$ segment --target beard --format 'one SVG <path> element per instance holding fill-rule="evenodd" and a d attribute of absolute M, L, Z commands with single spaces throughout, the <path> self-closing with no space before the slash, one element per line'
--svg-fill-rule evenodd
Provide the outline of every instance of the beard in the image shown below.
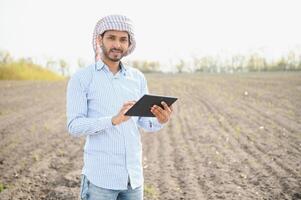
<path fill-rule="evenodd" d="M 123 50 L 121 49 L 113 48 L 109 49 L 104 46 L 104 44 L 102 44 L 101 48 L 104 56 L 105 58 L 111 60 L 109 61 L 118 62 L 124 57 L 125 54 Z"/>

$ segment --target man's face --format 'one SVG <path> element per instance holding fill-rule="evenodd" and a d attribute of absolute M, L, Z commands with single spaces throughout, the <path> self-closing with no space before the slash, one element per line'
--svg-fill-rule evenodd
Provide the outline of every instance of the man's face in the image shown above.
<path fill-rule="evenodd" d="M 122 31 L 108 30 L 110 31 L 106 31 L 103 35 L 103 37 L 99 37 L 100 42 L 100 46 L 106 59 L 108 59 L 114 62 L 118 62 L 124 56 L 128 49 L 129 45 L 129 36 L 127 32 L 123 31 Z"/>

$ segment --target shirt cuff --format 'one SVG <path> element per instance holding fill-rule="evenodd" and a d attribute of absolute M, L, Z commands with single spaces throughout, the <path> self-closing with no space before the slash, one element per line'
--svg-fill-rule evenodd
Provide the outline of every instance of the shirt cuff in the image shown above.
<path fill-rule="evenodd" d="M 157 119 L 156 117 L 155 119 L 150 121 L 150 125 L 155 127 L 159 129 L 163 128 L 166 123 L 165 124 L 161 124 Z"/>
<path fill-rule="evenodd" d="M 101 129 L 105 128 L 104 129 L 115 127 L 114 126 L 112 123 L 112 116 L 108 117 L 102 117 L 98 119 L 100 123 L 98 124 L 101 125 Z"/>

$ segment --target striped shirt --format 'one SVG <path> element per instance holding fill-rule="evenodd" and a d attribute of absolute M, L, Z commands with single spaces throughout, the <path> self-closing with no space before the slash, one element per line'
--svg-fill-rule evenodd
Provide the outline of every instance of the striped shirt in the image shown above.
<path fill-rule="evenodd" d="M 119 112 L 125 101 L 136 100 L 148 92 L 147 82 L 143 74 L 136 69 L 122 65 L 120 70 L 114 75 L 102 61 L 99 61 L 95 64 L 91 65 L 76 72 L 71 78 L 68 83 L 67 90 L 67 125 L 69 133 L 74 136 L 85 136 L 86 140 L 84 148 L 84 164 L 82 172 L 94 185 L 108 189 L 122 190 L 126 189 L 129 181 L 133 189 L 143 185 L 142 151 L 140 133 L 138 128 L 142 128 L 149 132 L 159 131 L 163 126 L 155 118 L 143 117 L 132 117 L 128 120 L 116 126 L 112 125 L 111 118 Z"/>

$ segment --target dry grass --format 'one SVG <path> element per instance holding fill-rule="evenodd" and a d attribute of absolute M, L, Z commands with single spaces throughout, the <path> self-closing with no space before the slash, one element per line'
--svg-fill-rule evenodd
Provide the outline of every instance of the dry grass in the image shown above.
<path fill-rule="evenodd" d="M 35 64 L 18 62 L 12 62 L 14 63 L 5 64 L 1 63 L 0 66 L 0 80 L 61 80 L 65 78 L 53 72 L 43 68 L 40 66 Z"/>

